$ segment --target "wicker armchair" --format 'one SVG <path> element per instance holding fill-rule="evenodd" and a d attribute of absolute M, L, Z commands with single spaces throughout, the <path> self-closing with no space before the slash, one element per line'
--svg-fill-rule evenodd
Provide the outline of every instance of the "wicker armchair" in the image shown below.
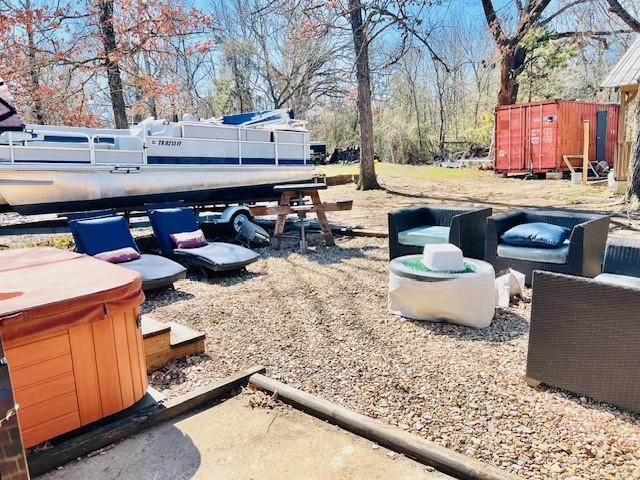
<path fill-rule="evenodd" d="M 531 317 L 526 375 L 528 383 L 534 385 L 540 382 L 640 413 L 640 322 L 637 317 L 640 310 L 640 289 L 603 283 L 596 280 L 555 273 L 536 271 L 534 275 Z M 615 264 L 619 258 L 618 251 L 612 253 L 610 265 Z M 634 250 L 634 258 L 638 259 L 639 250 Z M 634 268 L 639 269 L 640 264 L 636 262 Z"/>
<path fill-rule="evenodd" d="M 481 208 L 450 206 L 421 206 L 402 209 L 388 213 L 389 251 L 391 260 L 399 256 L 422 253 L 424 247 L 412 245 L 403 245 L 399 240 L 399 233 L 416 227 L 427 226 L 440 226 L 449 228 L 449 242 L 459 247 L 465 256 L 482 260 L 484 256 L 484 248 L 486 220 L 492 213 L 492 208 Z"/>
<path fill-rule="evenodd" d="M 561 211 L 535 211 L 528 210 L 503 213 L 491 216 L 487 220 L 487 224 L 485 248 L 485 260 L 493 265 L 497 273 L 512 268 L 525 274 L 525 282 L 527 286 L 531 286 L 532 274 L 533 270 L 542 270 L 559 272 L 578 276 L 593 277 L 601 272 L 603 256 L 608 234 L 609 224 L 609 216 L 593 214 L 559 212 Z M 498 246 L 501 242 L 500 236 L 515 225 L 532 222 L 544 222 L 561 226 L 571 229 L 566 263 L 551 263 L 502 257 L 498 255 Z"/>

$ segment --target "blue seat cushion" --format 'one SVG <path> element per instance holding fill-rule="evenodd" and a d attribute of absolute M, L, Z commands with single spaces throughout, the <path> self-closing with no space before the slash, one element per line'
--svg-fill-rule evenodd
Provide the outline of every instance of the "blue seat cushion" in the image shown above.
<path fill-rule="evenodd" d="M 450 228 L 442 226 L 420 226 L 399 232 L 398 237 L 398 243 L 402 245 L 422 247 L 428 244 L 440 244 L 449 243 L 449 238 Z"/>
<path fill-rule="evenodd" d="M 631 276 L 606 273 L 598 275 L 593 279 L 599 282 L 613 285 L 617 285 L 625 287 L 637 288 L 640 289 L 640 278 Z"/>
<path fill-rule="evenodd" d="M 130 247 L 140 252 L 128 228 L 127 220 L 121 216 L 106 217 L 82 220 L 74 220 L 69 222 L 69 226 L 75 241 L 77 251 L 91 255 L 120 249 Z"/>
<path fill-rule="evenodd" d="M 553 248 L 560 247 L 566 239 L 570 236 L 571 230 L 565 227 L 542 222 L 533 222 L 518 225 L 506 231 L 501 237 L 502 241 L 507 244 L 526 247 L 549 248 Z"/>
<path fill-rule="evenodd" d="M 544 247 L 546 248 L 528 247 L 520 246 L 503 243 L 499 244 L 497 248 L 497 255 L 502 258 L 506 258 L 518 260 L 557 264 L 566 264 L 569 251 L 569 243 L 565 242 L 562 246 L 554 248 Z"/>
<path fill-rule="evenodd" d="M 187 207 L 180 207 L 178 208 L 152 209 L 148 211 L 148 216 L 152 225 L 160 250 L 164 253 L 171 253 L 175 248 L 175 244 L 170 236 L 177 233 L 192 232 L 200 228 L 195 215 L 192 209 Z"/>

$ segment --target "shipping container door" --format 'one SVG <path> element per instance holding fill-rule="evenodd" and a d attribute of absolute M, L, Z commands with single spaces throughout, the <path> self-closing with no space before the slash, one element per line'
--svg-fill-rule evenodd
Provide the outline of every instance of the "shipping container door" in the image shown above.
<path fill-rule="evenodd" d="M 534 172 L 541 172 L 556 169 L 556 145 L 557 121 L 557 103 L 541 103 L 531 105 L 528 110 L 529 138 L 528 158 L 529 162 L 530 170 Z"/>
<path fill-rule="evenodd" d="M 525 150 L 526 142 L 526 109 L 520 106 L 515 106 L 497 110 L 496 118 L 496 170 L 503 173 L 516 172 L 523 172 L 527 170 Z"/>

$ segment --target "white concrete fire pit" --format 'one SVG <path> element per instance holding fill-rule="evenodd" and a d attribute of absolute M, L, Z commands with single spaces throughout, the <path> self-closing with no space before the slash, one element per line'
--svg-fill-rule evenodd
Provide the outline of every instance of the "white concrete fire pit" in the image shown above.
<path fill-rule="evenodd" d="M 443 321 L 482 329 L 490 325 L 495 312 L 495 271 L 489 263 L 469 258 L 462 259 L 462 252 L 459 253 L 460 258 L 456 259 L 455 251 L 448 245 L 428 245 L 423 255 L 411 255 L 399 257 L 391 261 L 389 271 L 389 311 L 394 314 L 413 319 L 439 322 Z M 454 266 L 455 270 L 435 270 L 443 265 Z M 440 254 L 437 249 L 445 247 Z"/>

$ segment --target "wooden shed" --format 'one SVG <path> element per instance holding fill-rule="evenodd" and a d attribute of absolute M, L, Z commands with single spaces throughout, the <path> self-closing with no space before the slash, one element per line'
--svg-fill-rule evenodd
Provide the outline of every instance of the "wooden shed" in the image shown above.
<path fill-rule="evenodd" d="M 602 88 L 615 88 L 620 94 L 620 104 L 618 124 L 618 132 L 616 148 L 614 159 L 614 177 L 617 182 L 624 182 L 628 180 L 629 172 L 629 165 L 631 154 L 632 142 L 627 140 L 625 118 L 630 105 L 638 93 L 640 82 L 640 34 L 635 41 L 610 72 L 601 85 Z"/>
<path fill-rule="evenodd" d="M 0 331 L 16 401 L 19 405 L 18 417 L 24 445 L 30 447 L 125 409 L 143 397 L 148 389 L 141 332 L 139 326 L 139 307 L 143 300 L 139 275 L 133 271 L 76 253 L 53 249 L 17 249 L 0 252 Z"/>
<path fill-rule="evenodd" d="M 610 103 L 596 103 L 561 100 L 542 101 L 496 107 L 495 116 L 495 172 L 505 174 L 513 174 L 559 172 L 569 170 L 568 162 L 582 164 L 583 142 L 583 122 L 588 119 L 590 127 L 589 161 L 604 161 L 613 166 L 617 135 L 618 115 L 619 105 Z"/>

